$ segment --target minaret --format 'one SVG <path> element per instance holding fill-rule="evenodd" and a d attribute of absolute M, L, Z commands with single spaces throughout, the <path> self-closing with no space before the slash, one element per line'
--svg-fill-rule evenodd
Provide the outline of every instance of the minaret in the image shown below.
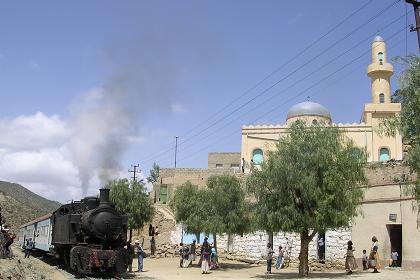
<path fill-rule="evenodd" d="M 376 36 L 372 43 L 372 63 L 368 67 L 367 74 L 371 79 L 372 103 L 376 104 L 383 103 L 391 103 L 391 97 L 390 78 L 393 74 L 393 66 L 389 63 L 387 63 L 386 45 L 383 38 L 380 36 Z"/>

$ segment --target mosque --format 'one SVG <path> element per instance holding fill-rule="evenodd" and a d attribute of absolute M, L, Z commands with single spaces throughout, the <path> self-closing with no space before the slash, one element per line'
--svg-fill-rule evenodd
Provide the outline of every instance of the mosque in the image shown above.
<path fill-rule="evenodd" d="M 357 146 L 365 148 L 368 154 L 368 162 L 381 161 L 386 161 L 391 159 L 402 160 L 403 153 L 402 144 L 402 137 L 398 134 L 393 137 L 389 137 L 378 134 L 378 126 L 382 119 L 392 117 L 401 112 L 401 103 L 391 103 L 391 97 L 390 78 L 393 73 L 393 66 L 387 62 L 386 45 L 382 37 L 376 36 L 372 44 L 372 62 L 368 67 L 367 73 L 371 80 L 371 103 L 365 104 L 360 123 L 347 124 L 333 123 L 329 110 L 320 104 L 314 102 L 306 101 L 293 106 L 288 110 L 286 121 L 284 125 L 251 125 L 242 127 L 242 140 L 241 157 L 245 162 L 246 172 L 249 172 L 251 165 L 258 165 L 262 162 L 267 151 L 275 148 L 275 144 L 282 135 L 286 133 L 290 124 L 298 120 L 302 120 L 309 124 L 314 124 L 318 122 L 323 122 L 337 127 L 343 131 L 348 138 L 352 139 Z"/>
<path fill-rule="evenodd" d="M 209 161 L 208 168 L 163 168 L 151 194 L 157 206 L 167 203 L 178 186 L 188 181 L 200 187 L 205 187 L 206 179 L 213 174 L 231 173 L 246 177 L 253 168 L 259 168 L 270 150 L 274 149 L 279 138 L 287 132 L 290 125 L 298 119 L 310 124 L 323 122 L 337 127 L 360 148 L 366 149 L 368 165 L 365 170 L 368 182 L 364 189 L 364 199 L 360 208 L 362 214 L 352 220 L 348 228 L 330 230 L 318 234 L 310 244 L 309 252 L 310 258 L 334 261 L 340 261 L 345 254 L 347 241 L 352 240 L 356 247 L 355 257 L 360 260 L 363 249 L 370 250 L 372 235 L 376 236 L 380 243 L 380 254 L 385 266 L 392 249 L 396 249 L 400 256 L 399 264 L 405 268 L 420 268 L 420 252 L 414 248 L 420 248 L 420 221 L 417 210 L 413 208 L 414 198 L 406 193 L 403 188 L 410 182 L 409 171 L 401 162 L 403 158 L 403 143 L 401 135 L 385 136 L 378 132 L 379 125 L 383 119 L 390 118 L 400 113 L 402 104 L 392 102 L 391 95 L 390 79 L 393 74 L 393 67 L 387 60 L 386 43 L 382 37 L 376 36 L 372 43 L 372 58 L 366 72 L 371 81 L 371 102 L 364 105 L 360 122 L 348 124 L 334 123 L 329 110 L 321 104 L 307 101 L 294 105 L 289 109 L 285 123 L 281 125 L 242 125 L 241 153 L 209 153 Z M 264 253 L 269 236 L 264 232 L 256 232 L 242 236 L 221 236 L 218 240 L 219 249 L 252 258 L 261 257 Z M 282 245 L 287 248 L 292 258 L 297 258 L 299 253 L 299 235 L 279 232 L 273 236 L 274 246 Z"/>

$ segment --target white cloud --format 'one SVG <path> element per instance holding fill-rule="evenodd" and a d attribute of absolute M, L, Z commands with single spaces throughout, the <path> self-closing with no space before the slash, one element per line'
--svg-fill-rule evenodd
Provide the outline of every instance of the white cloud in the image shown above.
<path fill-rule="evenodd" d="M 60 145 L 69 137 L 71 132 L 65 122 L 63 121 L 56 115 L 49 117 L 38 111 L 36 114 L 29 116 L 19 116 L 11 120 L 0 120 L 0 146 L 16 150 L 29 150 L 45 148 Z"/>
<path fill-rule="evenodd" d="M 175 104 L 171 104 L 171 111 L 174 113 L 182 113 L 186 112 L 186 110 L 184 106 L 180 104 L 174 103 Z"/>

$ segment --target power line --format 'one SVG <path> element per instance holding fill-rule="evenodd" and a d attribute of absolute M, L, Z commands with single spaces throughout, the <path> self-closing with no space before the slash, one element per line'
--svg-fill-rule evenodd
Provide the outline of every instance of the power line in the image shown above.
<path fill-rule="evenodd" d="M 235 103 L 236 103 L 239 98 L 242 98 L 250 93 L 257 88 L 262 84 L 281 70 L 306 52 L 319 42 L 330 34 L 337 29 L 351 18 L 361 11 L 370 4 L 373 0 L 369 0 L 338 23 L 326 32 L 304 48 L 295 55 L 280 66 L 271 72 L 262 79 L 247 90 L 239 95 L 226 105 L 206 119 L 195 126 L 182 135 L 185 137 L 202 125 L 213 119 L 222 112 L 228 108 Z M 164 154 L 172 150 L 173 148 L 171 144 L 168 144 L 170 147 L 158 153 L 159 155 Z M 144 161 L 148 161 L 156 156 L 156 154 L 152 154 L 154 155 L 147 156 Z"/>
<path fill-rule="evenodd" d="M 262 91 L 258 94 L 241 105 L 229 113 L 213 122 L 208 126 L 193 135 L 180 143 L 179 142 L 179 146 L 189 142 L 196 137 L 200 135 L 204 132 L 218 124 L 235 113 L 266 93 L 273 88 L 306 66 L 313 62 L 335 46 L 349 37 L 359 30 L 361 29 L 381 15 L 386 11 L 396 5 L 400 0 L 397 0 L 392 3 L 364 22 L 341 38 L 330 45 L 330 46 L 323 50 L 312 58 L 308 60 L 304 63 L 273 84 Z"/>
<path fill-rule="evenodd" d="M 268 98 L 262 102 L 261 102 L 255 106 L 244 112 L 221 127 L 218 128 L 218 132 L 219 131 L 224 128 L 245 116 L 250 112 L 251 112 L 265 104 L 278 95 L 287 91 L 299 84 L 306 79 L 332 63 L 351 51 L 366 41 L 371 39 L 373 35 L 369 35 L 369 36 L 360 41 L 345 51 L 319 67 L 308 74 L 302 78 L 296 81 L 291 85 L 279 92 L 276 92 Z M 207 139 L 213 132 L 204 136 L 194 143 L 188 146 L 188 148 L 199 142 L 204 139 Z M 392 35 L 387 39 L 391 39 L 399 33 L 405 29 L 401 29 Z M 362 56 L 367 53 L 371 52 L 371 47 L 362 54 Z M 392 24 L 396 22 L 404 16 L 400 16 L 400 17 L 390 23 Z M 319 82 L 321 82 L 330 77 L 328 76 Z"/>
<path fill-rule="evenodd" d="M 370 39 L 377 33 L 370 35 L 360 41 L 339 55 L 319 67 L 315 70 L 308 74 L 285 89 L 281 90 L 283 92 L 295 86 L 312 75 L 333 62 L 343 56 L 343 55 L 348 53 L 361 44 L 365 41 Z M 275 96 L 279 94 L 277 91 L 276 93 L 264 101 L 255 106 L 246 112 L 237 117 L 218 129 L 219 131 L 227 126 L 245 115 L 250 111 L 252 111 L 271 100 Z M 399 20 L 405 16 L 401 15 L 380 29 L 381 32 L 386 29 L 395 23 Z M 193 144 L 187 147 L 190 148 L 201 141 L 208 138 L 212 133 L 207 134 L 199 139 Z M 388 38 L 390 39 L 395 36 L 395 33 Z M 370 48 L 365 52 L 370 52 L 371 50 Z M 187 150 L 185 148 L 180 150 Z M 400 30 L 396 33 L 401 32 Z M 156 156 L 154 159 L 158 158 Z"/>
<path fill-rule="evenodd" d="M 252 121 L 250 122 L 255 122 L 265 116 L 273 112 L 278 110 L 278 109 L 292 100 L 304 94 L 314 87 L 346 68 L 353 63 L 369 53 L 372 50 L 370 49 L 364 52 L 359 56 L 355 58 L 351 61 L 323 78 L 319 81 L 313 84 L 309 87 L 302 91 L 298 94 L 288 99 L 284 102 L 265 113 Z M 214 145 L 226 139 L 230 139 L 234 135 L 238 135 L 238 130 L 233 130 L 228 136 L 224 135 L 220 138 L 201 149 L 193 152 L 179 160 L 184 160 L 192 157 L 196 155 Z M 393 37 L 402 32 L 406 28 L 403 28 L 390 37 L 389 40 Z M 399 41 L 398 43 L 388 49 L 391 49 L 397 45 L 398 45 L 403 41 Z M 322 90 L 318 91 L 322 93 Z M 343 76 L 346 77 L 346 75 Z"/>

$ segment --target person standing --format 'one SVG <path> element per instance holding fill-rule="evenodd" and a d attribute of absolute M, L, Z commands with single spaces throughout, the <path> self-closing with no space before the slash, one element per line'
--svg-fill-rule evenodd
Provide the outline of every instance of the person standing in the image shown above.
<path fill-rule="evenodd" d="M 396 252 L 395 248 L 393 248 L 391 253 L 391 257 L 392 261 L 391 267 L 398 267 L 398 259 L 399 255 L 397 251 Z"/>
<path fill-rule="evenodd" d="M 361 251 L 363 252 L 362 257 L 362 262 L 363 270 L 367 270 L 368 268 L 368 258 L 366 250 Z"/>
<path fill-rule="evenodd" d="M 34 241 L 33 243 L 32 238 L 29 238 L 26 245 L 25 250 L 25 254 L 24 258 L 29 258 L 32 250 L 34 246 Z"/>
<path fill-rule="evenodd" d="M 321 263 L 322 262 L 325 260 L 325 244 L 324 237 L 320 236 L 322 237 L 319 237 L 317 243 L 318 241 L 318 257 Z"/>
<path fill-rule="evenodd" d="M 358 268 L 354 257 L 354 250 L 352 241 L 350 239 L 347 244 L 347 250 L 345 264 L 345 268 L 347 272 L 347 274 L 352 274 L 354 269 Z"/>
<path fill-rule="evenodd" d="M 184 256 L 183 258 L 184 250 L 184 245 L 185 244 L 181 243 L 179 245 L 179 254 L 180 258 L 179 267 L 182 268 L 183 268 L 183 264 Z"/>
<path fill-rule="evenodd" d="M 268 243 L 267 246 L 266 255 L 267 253 L 266 261 L 267 259 L 267 269 L 266 274 L 271 274 L 272 262 L 274 251 L 272 248 L 270 243 Z"/>
<path fill-rule="evenodd" d="M 6 241 L 4 245 L 4 250 L 7 255 L 11 258 L 13 257 L 12 251 L 11 251 L 10 247 L 13 243 L 16 236 L 15 234 L 8 234 L 6 238 Z"/>
<path fill-rule="evenodd" d="M 379 273 L 378 269 L 380 269 L 380 261 L 378 251 L 378 240 L 375 235 L 372 238 L 372 244 L 370 256 L 370 261 L 371 261 L 375 264 L 370 266 L 374 268 L 373 274 L 374 273 Z"/>
<path fill-rule="evenodd" d="M 209 265 L 211 250 L 210 246 L 208 242 L 208 238 L 207 235 L 204 239 L 201 250 L 202 254 L 202 261 L 201 266 L 202 270 L 202 274 L 207 274 L 209 269 Z"/>
<path fill-rule="evenodd" d="M 137 240 L 135 242 L 135 248 L 134 246 L 135 253 L 137 256 L 138 264 L 138 268 L 137 272 L 142 272 L 143 270 L 143 254 L 144 254 L 142 246 L 141 247 L 140 242 L 141 241 Z"/>
<path fill-rule="evenodd" d="M 156 242 L 154 236 L 152 236 L 150 241 L 151 255 L 155 255 L 156 247 Z"/>
<path fill-rule="evenodd" d="M 246 163 L 244 158 L 242 158 L 241 163 L 241 172 L 244 173 L 245 173 L 245 165 Z"/>
<path fill-rule="evenodd" d="M 131 241 L 127 241 L 127 260 L 129 271 L 130 272 L 132 272 L 132 267 L 133 259 L 135 255 L 135 252 L 134 247 L 131 243 Z"/>
<path fill-rule="evenodd" d="M 194 239 L 190 246 L 190 258 L 191 264 L 194 260 L 195 262 L 196 256 L 196 240 Z"/>
<path fill-rule="evenodd" d="M 282 246 L 279 246 L 279 250 L 278 255 L 276 259 L 276 269 L 281 269 L 283 261 L 284 252 L 283 251 Z"/>

